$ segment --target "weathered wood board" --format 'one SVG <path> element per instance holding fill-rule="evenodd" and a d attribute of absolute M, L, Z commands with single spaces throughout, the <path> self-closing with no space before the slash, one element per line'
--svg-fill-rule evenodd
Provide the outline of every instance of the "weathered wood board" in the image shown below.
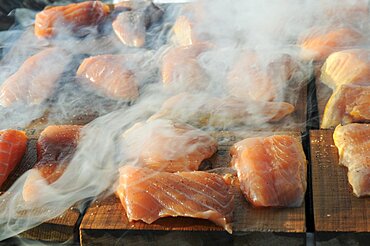
<path fill-rule="evenodd" d="M 352 193 L 352 189 L 347 178 L 347 168 L 343 167 L 338 164 L 338 152 L 332 137 L 334 131 L 330 130 L 312 130 L 310 133 L 311 157 L 312 163 L 312 175 L 313 197 L 315 228 L 317 232 L 370 232 L 370 197 L 362 198 L 355 197 Z"/>
<path fill-rule="evenodd" d="M 75 207 L 72 207 L 63 214 L 53 219 L 43 223 L 36 227 L 26 231 L 19 235 L 24 238 L 38 240 L 54 242 L 64 242 L 68 240 L 78 239 L 78 231 L 74 230 L 80 216 L 79 210 Z M 37 140 L 33 134 L 32 135 L 33 131 L 26 131 L 32 134 L 27 134 L 29 138 L 26 152 L 21 162 L 12 172 L 4 183 L 0 188 L 0 192 L 7 192 L 9 188 L 13 185 L 16 180 L 35 165 L 37 160 L 37 156 L 36 145 Z"/>
<path fill-rule="evenodd" d="M 148 232 L 157 232 L 162 233 L 166 231 L 179 232 L 197 232 L 208 233 L 217 232 L 226 237 L 231 237 L 223 229 L 206 220 L 187 218 L 163 218 L 156 221 L 149 225 L 140 221 L 129 222 L 124 209 L 121 204 L 118 198 L 113 195 L 106 198 L 102 198 L 92 203 L 85 213 L 80 226 L 81 243 L 84 245 L 99 244 L 103 245 L 108 242 L 113 243 L 123 238 L 127 233 L 130 234 L 141 231 L 143 235 Z M 305 233 L 305 204 L 298 208 L 255 208 L 250 205 L 243 196 L 238 187 L 235 187 L 235 204 L 233 228 L 233 233 L 237 234 L 245 232 L 270 232 L 301 233 Z M 230 159 L 229 148 L 233 143 L 246 137 L 259 136 L 284 133 L 250 132 L 240 133 L 236 134 L 228 132 L 220 132 L 212 134 L 218 139 L 220 144 L 218 152 L 211 158 L 207 161 L 212 169 L 222 168 L 226 169 L 229 165 Z M 290 132 L 289 134 L 300 137 L 300 132 Z"/>

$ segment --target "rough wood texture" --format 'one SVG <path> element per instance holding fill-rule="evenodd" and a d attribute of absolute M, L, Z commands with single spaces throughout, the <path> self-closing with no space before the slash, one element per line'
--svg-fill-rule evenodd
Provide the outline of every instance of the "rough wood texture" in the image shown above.
<path fill-rule="evenodd" d="M 93 202 L 84 215 L 80 228 L 81 243 L 84 245 L 97 244 L 103 244 L 110 240 L 114 242 L 120 238 L 126 233 L 134 231 L 178 231 L 186 232 L 186 231 L 210 233 L 217 231 L 220 233 L 224 233 L 223 229 L 206 220 L 187 218 L 162 218 L 149 225 L 141 221 L 129 222 L 124 209 L 121 204 L 118 198 L 113 195 Z M 255 208 L 250 205 L 243 196 L 238 187 L 235 187 L 235 204 L 233 228 L 233 233 L 248 232 L 287 232 L 301 233 L 305 232 L 305 204 L 298 208 Z M 219 150 L 209 161 L 211 168 L 220 168 L 222 173 L 222 167 L 227 173 L 230 160 L 229 148 L 233 143 L 246 137 L 270 135 L 273 134 L 282 134 L 283 132 L 270 133 L 262 132 L 248 132 L 235 134 L 226 132 L 213 133 L 220 143 Z M 295 136 L 300 137 L 300 133 L 296 132 L 287 133 Z"/>
<path fill-rule="evenodd" d="M 20 234 L 20 236 L 29 239 L 40 240 L 54 242 L 64 242 L 68 240 L 78 238 L 77 231 L 75 231 L 75 227 L 79 217 L 80 217 L 80 212 L 74 207 L 72 207 L 63 214 L 36 227 L 26 231 Z M 34 131 L 28 129 L 26 134 L 31 133 L 31 135 L 28 135 L 29 139 L 26 152 L 21 162 L 13 171 L 0 189 L 0 192 L 6 192 L 13 184 L 17 179 L 34 166 L 37 160 L 36 146 L 37 140 L 35 137 Z"/>
<path fill-rule="evenodd" d="M 314 130 L 310 132 L 311 155 L 312 163 L 312 175 L 313 197 L 314 209 L 315 229 L 319 232 L 370 232 L 370 197 L 362 198 L 357 198 L 352 194 L 352 190 L 347 178 L 347 168 L 343 167 L 338 164 L 338 153 L 332 138 L 333 130 Z"/>

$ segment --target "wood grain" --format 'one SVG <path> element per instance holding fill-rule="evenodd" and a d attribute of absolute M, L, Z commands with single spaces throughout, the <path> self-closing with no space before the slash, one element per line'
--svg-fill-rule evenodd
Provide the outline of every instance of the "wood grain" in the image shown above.
<path fill-rule="evenodd" d="M 352 190 L 347 178 L 347 168 L 343 167 L 338 164 L 338 153 L 332 138 L 333 130 L 312 130 L 310 133 L 311 155 L 312 163 L 312 177 L 313 195 L 314 211 L 315 227 L 317 232 L 370 232 L 370 197 L 358 198 L 352 194 Z"/>
<path fill-rule="evenodd" d="M 20 234 L 21 237 L 29 239 L 40 240 L 52 242 L 65 242 L 65 241 L 78 238 L 77 231 L 75 231 L 75 227 L 80 215 L 79 211 L 76 207 L 72 207 L 63 214 L 55 218 L 43 223 L 38 226 L 28 230 Z M 6 192 L 14 183 L 17 179 L 34 166 L 37 160 L 37 156 L 36 147 L 37 140 L 36 136 L 32 130 L 28 130 L 25 132 L 30 133 L 26 152 L 21 162 L 12 172 L 4 183 L 0 188 L 0 192 Z"/>
<path fill-rule="evenodd" d="M 80 227 L 81 243 L 88 245 L 99 242 L 102 243 L 111 240 L 118 240 L 125 232 L 140 231 L 159 231 L 185 232 L 187 231 L 209 233 L 215 232 L 224 233 L 223 228 L 217 226 L 211 222 L 206 220 L 187 218 L 183 217 L 173 218 L 162 218 L 154 222 L 150 225 L 140 221 L 129 222 L 124 209 L 121 204 L 118 198 L 113 195 L 108 197 L 99 199 L 91 204 L 87 210 L 82 220 Z M 305 204 L 298 208 L 253 208 L 246 200 L 238 187 L 234 187 L 235 197 L 235 205 L 233 224 L 233 233 L 250 232 L 268 232 L 301 233 L 305 232 Z M 246 137 L 271 135 L 272 134 L 281 134 L 285 132 L 246 132 L 236 134 L 224 131 L 219 133 L 213 133 L 220 144 L 219 150 L 213 157 L 208 160 L 211 164 L 211 168 L 216 168 L 216 171 L 227 172 L 232 169 L 228 168 L 230 160 L 229 149 L 232 144 Z M 288 134 L 299 137 L 300 132 L 289 132 Z"/>

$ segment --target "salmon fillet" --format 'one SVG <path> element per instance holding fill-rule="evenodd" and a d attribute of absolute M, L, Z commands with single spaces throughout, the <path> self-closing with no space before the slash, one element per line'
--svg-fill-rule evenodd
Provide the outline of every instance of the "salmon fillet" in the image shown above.
<path fill-rule="evenodd" d="M 132 100 L 137 98 L 139 94 L 138 85 L 134 72 L 131 70 L 127 60 L 124 56 L 118 55 L 99 55 L 84 59 L 77 71 L 77 76 L 83 84 L 88 85 L 99 91 L 106 96 L 119 100 Z"/>
<path fill-rule="evenodd" d="M 12 171 L 20 162 L 26 150 L 28 137 L 25 134 L 25 132 L 16 130 L 9 129 L 0 131 L 0 188 L 6 180 L 9 175 Z"/>
<path fill-rule="evenodd" d="M 209 48 L 208 44 L 203 43 L 189 46 L 172 47 L 167 50 L 163 56 L 162 61 L 161 69 L 162 81 L 165 87 L 171 89 L 182 91 L 195 90 L 205 89 L 208 85 L 209 79 L 206 73 L 203 69 L 198 62 L 197 57 L 203 52 Z"/>
<path fill-rule="evenodd" d="M 64 28 L 69 27 L 72 32 L 77 32 L 80 28 L 88 26 L 93 26 L 98 24 L 105 20 L 108 15 L 110 11 L 109 6 L 99 1 L 88 1 L 80 3 L 74 3 L 64 6 L 54 6 L 46 8 L 42 11 L 36 14 L 35 23 L 35 35 L 39 37 L 43 37 L 48 38 L 52 37 Z"/>
<path fill-rule="evenodd" d="M 353 49 L 351 50 L 347 50 L 336 52 L 330 55 L 326 60 L 324 64 L 321 69 L 321 75 L 320 80 L 325 84 L 334 90 L 337 87 L 344 84 L 355 83 L 370 82 L 370 51 L 362 49 Z"/>
<path fill-rule="evenodd" d="M 344 126 L 338 125 L 335 130 L 333 136 L 334 142 L 338 149 L 339 157 L 339 163 L 347 167 L 348 169 L 348 179 L 353 189 L 354 194 L 358 197 L 370 195 L 370 124 L 357 124 L 355 123 Z"/>
<path fill-rule="evenodd" d="M 233 145 L 230 152 L 232 156 L 231 164 L 237 171 L 241 190 L 248 201 L 253 205 L 257 207 L 300 207 L 303 201 L 306 189 L 306 176 L 307 164 L 301 143 L 295 137 L 284 135 L 278 135 L 269 137 L 247 138 Z"/>
<path fill-rule="evenodd" d="M 342 50 L 353 48 L 360 45 L 363 41 L 363 35 L 355 29 L 347 27 L 339 27 L 331 26 L 327 27 L 321 26 L 323 27 L 313 27 L 303 34 L 298 43 L 301 49 L 301 59 L 308 60 L 323 61 L 332 53 Z"/>
<path fill-rule="evenodd" d="M 143 1 L 139 1 L 136 6 L 128 6 L 130 11 L 126 11 L 119 13 L 115 19 L 112 23 L 113 30 L 116 35 L 120 40 L 124 44 L 131 47 L 141 47 L 145 45 L 146 39 L 146 32 L 149 27 L 155 23 L 160 20 L 164 12 L 163 10 L 151 2 Z M 123 8 L 122 4 L 117 6 Z"/>
<path fill-rule="evenodd" d="M 207 219 L 220 226 L 230 233 L 232 232 L 232 223 L 233 203 L 234 195 L 232 194 L 231 187 L 225 183 L 224 179 L 219 175 L 200 171 L 172 173 L 158 172 L 148 169 L 135 167 L 126 165 L 120 169 L 120 174 L 119 185 L 116 192 L 126 212 L 129 221 L 140 220 L 150 224 L 162 217 L 176 217 L 180 216 L 204 219 Z"/>
<path fill-rule="evenodd" d="M 37 143 L 37 154 L 38 160 L 33 169 L 34 173 L 30 173 L 25 182 L 23 190 L 23 197 L 25 201 L 32 201 L 36 200 L 38 195 L 37 190 L 37 186 L 42 178 L 41 183 L 50 184 L 56 181 L 64 172 L 64 171 L 73 157 L 79 141 L 82 126 L 74 125 L 53 125 L 46 128 L 41 133 Z"/>
<path fill-rule="evenodd" d="M 233 98 L 218 98 L 203 94 L 197 94 L 181 93 L 172 97 L 171 97 L 165 101 L 159 111 L 150 117 L 149 121 L 161 118 L 175 120 L 179 122 L 188 123 L 197 126 L 210 126 L 220 128 L 225 128 L 238 126 L 262 124 L 269 122 L 276 122 L 281 120 L 294 111 L 294 106 L 285 102 L 270 102 L 250 101 Z"/>
<path fill-rule="evenodd" d="M 156 120 L 146 123 L 137 123 L 123 134 L 124 145 L 127 150 L 126 156 L 129 156 L 133 162 L 142 166 L 156 170 L 168 172 L 189 171 L 198 170 L 202 161 L 212 156 L 217 150 L 218 145 L 216 140 L 210 136 L 205 132 L 195 128 L 189 125 L 177 123 L 167 120 Z"/>
<path fill-rule="evenodd" d="M 70 56 L 64 51 L 57 48 L 48 48 L 32 56 L 25 61 L 18 70 L 1 84 L 0 89 L 0 105 L 4 107 L 8 107 L 18 103 L 29 105 L 40 104 L 51 96 L 57 84 L 57 82 L 70 60 Z"/>
<path fill-rule="evenodd" d="M 259 56 L 256 52 L 250 51 L 244 51 L 236 61 L 229 73 L 227 78 L 226 87 L 228 90 L 230 95 L 245 99 L 261 101 L 270 101 L 282 99 L 282 92 L 286 85 L 286 83 L 291 77 L 295 67 L 292 57 L 286 54 L 275 56 L 277 55 L 270 55 L 272 56 L 266 59 Z"/>
<path fill-rule="evenodd" d="M 370 122 L 370 84 L 368 85 L 344 84 L 335 90 L 326 105 L 322 119 L 321 128 L 325 129 L 334 127 L 341 123 L 344 124 L 359 122 Z"/>

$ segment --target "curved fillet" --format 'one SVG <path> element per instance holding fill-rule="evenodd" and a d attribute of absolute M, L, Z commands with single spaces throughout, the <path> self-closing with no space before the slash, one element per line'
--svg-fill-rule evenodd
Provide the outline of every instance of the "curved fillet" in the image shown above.
<path fill-rule="evenodd" d="M 6 180 L 8 176 L 12 171 L 19 163 L 21 161 L 24 154 L 26 150 L 27 142 L 28 138 L 23 131 L 9 129 L 0 131 L 0 188 Z"/>
<path fill-rule="evenodd" d="M 345 126 L 338 125 L 335 130 L 333 136 L 334 142 L 338 149 L 339 157 L 339 163 L 347 167 L 348 169 L 348 179 L 353 189 L 354 194 L 358 197 L 363 196 L 370 196 L 370 124 L 350 124 Z"/>
<path fill-rule="evenodd" d="M 119 185 L 116 192 L 120 199 L 122 204 L 126 211 L 129 221 L 140 220 L 150 224 L 160 218 L 169 216 L 176 217 L 180 216 L 207 219 L 222 227 L 231 234 L 232 230 L 232 224 L 233 202 L 234 196 L 229 185 L 219 175 L 200 171 L 172 173 L 158 172 L 149 169 L 130 166 L 126 165 L 120 169 L 120 176 Z"/>
<path fill-rule="evenodd" d="M 319 61 L 324 60 L 332 53 L 338 51 L 355 47 L 360 45 L 363 41 L 363 35 L 359 32 L 354 29 L 345 27 L 327 27 L 323 26 L 321 27 L 314 27 L 310 29 L 302 36 L 298 42 L 298 44 L 301 48 L 301 55 L 302 59 L 307 60 L 314 60 Z"/>
<path fill-rule="evenodd" d="M 127 62 L 125 57 L 120 55 L 99 55 L 84 59 L 84 60 L 79 67 L 77 73 L 77 77 L 82 78 L 81 82 L 88 84 L 100 91 L 105 95 L 114 99 L 123 100 L 132 100 L 137 98 L 139 94 L 138 89 L 138 83 L 133 72 L 126 64 Z"/>
<path fill-rule="evenodd" d="M 23 197 L 25 201 L 32 201 L 37 199 L 37 189 L 35 189 L 40 181 L 37 179 L 42 178 L 41 182 L 46 182 L 48 184 L 55 182 L 61 176 L 68 165 L 74 154 L 78 144 L 82 127 L 77 125 L 56 125 L 52 126 L 49 126 L 43 131 L 41 133 L 37 143 L 37 149 L 38 161 L 32 170 L 37 171 L 38 175 L 29 174 L 25 182 L 23 192 Z"/>
<path fill-rule="evenodd" d="M 368 82 L 370 81 L 370 51 L 361 49 L 354 49 L 352 50 L 346 50 L 338 52 L 331 54 L 326 60 L 324 64 L 321 69 L 321 75 L 320 80 L 325 84 L 334 90 L 336 88 L 344 84 Z"/>
<path fill-rule="evenodd" d="M 102 22 L 108 15 L 110 11 L 109 6 L 99 1 L 87 1 L 80 3 L 74 3 L 64 6 L 55 6 L 49 7 L 40 12 L 36 14 L 35 23 L 35 35 L 39 37 L 52 37 L 59 31 L 63 28 L 70 27 L 73 32 L 77 32 L 81 27 L 88 26 L 93 26 L 98 24 Z"/>
<path fill-rule="evenodd" d="M 345 124 L 357 122 L 370 122 L 370 85 L 344 84 L 335 90 L 331 97 L 326 105 L 321 125 L 321 128 L 332 128 L 336 126 L 341 123 Z"/>
<path fill-rule="evenodd" d="M 146 123 L 137 123 L 123 134 L 124 145 L 128 152 L 127 155 L 134 159 L 138 157 L 138 160 L 133 160 L 146 167 L 157 170 L 169 172 L 186 171 L 192 171 L 198 169 L 202 161 L 212 156 L 217 150 L 217 141 L 206 133 L 189 125 L 177 123 L 167 120 L 156 120 Z"/>
<path fill-rule="evenodd" d="M 52 95 L 58 80 L 65 68 L 65 67 L 69 62 L 70 58 L 68 54 L 58 48 L 48 48 L 28 58 L 17 71 L 1 84 L 0 89 L 0 105 L 7 107 L 11 106 L 16 103 L 21 103 L 29 105 L 36 104 L 40 104 Z"/>
<path fill-rule="evenodd" d="M 264 138 L 247 138 L 235 144 L 231 149 L 232 160 L 231 164 L 237 171 L 241 189 L 248 200 L 256 207 L 299 207 L 303 201 L 306 188 L 306 160 L 301 143 L 295 137 L 283 135 L 279 136 L 278 135 Z"/>

